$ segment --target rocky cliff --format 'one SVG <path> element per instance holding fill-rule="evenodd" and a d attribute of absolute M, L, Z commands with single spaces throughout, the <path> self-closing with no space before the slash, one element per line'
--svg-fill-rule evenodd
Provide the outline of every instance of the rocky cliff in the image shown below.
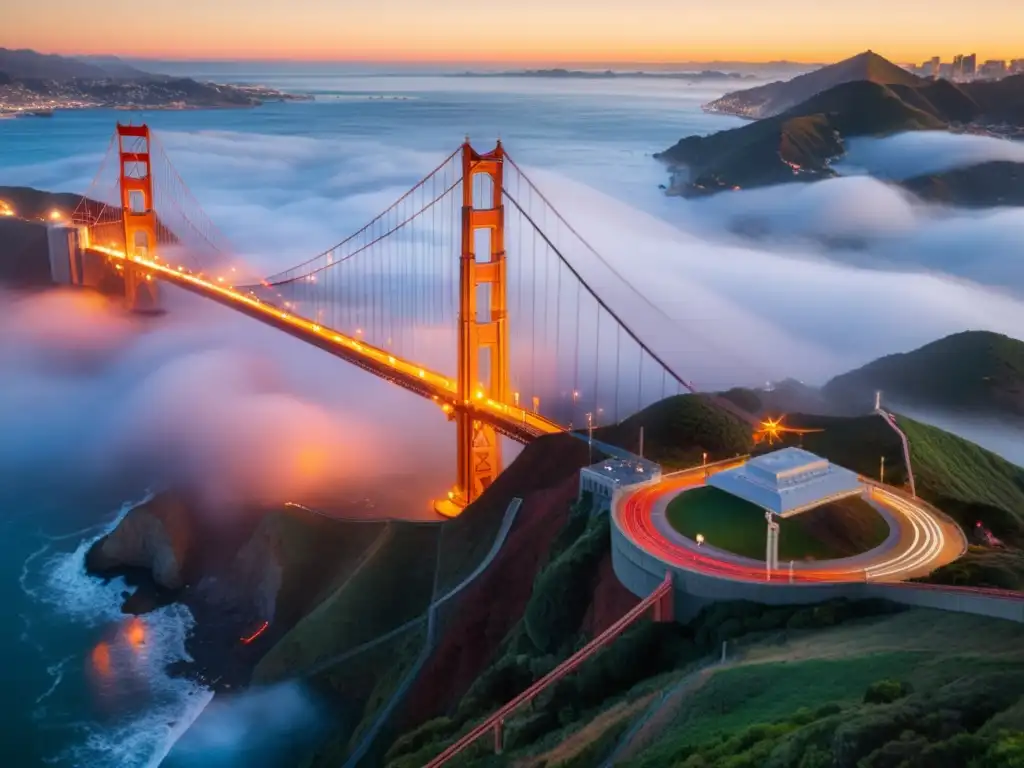
<path fill-rule="evenodd" d="M 86 567 L 90 572 L 102 575 L 120 574 L 127 569 L 142 569 L 150 574 L 156 585 L 167 590 L 178 590 L 186 584 L 186 569 L 194 555 L 193 546 L 193 507 L 184 497 L 166 492 L 130 510 L 112 532 L 98 540 L 89 550 L 86 557 Z"/>

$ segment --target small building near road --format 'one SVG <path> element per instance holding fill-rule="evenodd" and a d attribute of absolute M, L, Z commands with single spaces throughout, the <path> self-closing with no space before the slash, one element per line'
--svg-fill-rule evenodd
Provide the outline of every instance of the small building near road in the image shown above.
<path fill-rule="evenodd" d="M 749 460 L 742 466 L 712 474 L 708 480 L 709 485 L 756 505 L 782 518 L 790 517 L 830 502 L 863 493 L 864 487 L 857 474 L 803 449 L 788 447 Z"/>
<path fill-rule="evenodd" d="M 580 470 L 579 481 L 579 498 L 589 491 L 593 499 L 592 515 L 610 511 L 612 497 L 616 489 L 656 482 L 661 479 L 661 467 L 657 463 L 637 457 L 631 459 L 609 458 Z"/>

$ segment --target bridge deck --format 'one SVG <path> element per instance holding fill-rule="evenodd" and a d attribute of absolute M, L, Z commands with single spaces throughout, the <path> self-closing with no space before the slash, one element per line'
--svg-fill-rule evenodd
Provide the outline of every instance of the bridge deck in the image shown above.
<path fill-rule="evenodd" d="M 453 379 L 421 367 L 415 363 L 284 310 L 228 286 L 218 284 L 184 271 L 180 271 L 158 262 L 135 257 L 132 261 L 134 267 L 164 281 L 231 308 L 349 362 L 377 376 L 434 401 L 450 415 L 457 410 L 467 412 L 518 442 L 527 443 L 539 436 L 565 431 L 564 427 L 537 414 L 515 406 L 491 400 L 480 393 L 471 401 L 461 401 L 457 398 L 456 383 Z M 124 252 L 114 249 L 93 245 L 89 249 L 100 255 L 127 262 Z"/>

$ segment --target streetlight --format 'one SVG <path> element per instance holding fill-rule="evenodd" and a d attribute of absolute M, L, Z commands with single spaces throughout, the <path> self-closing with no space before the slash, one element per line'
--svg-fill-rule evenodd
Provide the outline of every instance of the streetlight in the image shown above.
<path fill-rule="evenodd" d="M 520 393 L 517 391 L 513 393 L 514 401 L 514 403 L 517 408 L 519 407 L 519 401 Z"/>
<path fill-rule="evenodd" d="M 701 533 L 697 533 L 695 539 L 696 543 L 698 547 L 702 546 L 705 541 L 705 537 Z"/>
<path fill-rule="evenodd" d="M 879 482 L 884 483 L 885 460 L 885 456 L 882 454 L 880 462 L 880 478 Z"/>
<path fill-rule="evenodd" d="M 592 448 L 593 414 L 589 411 L 586 415 L 588 428 L 588 464 L 592 462 Z"/>

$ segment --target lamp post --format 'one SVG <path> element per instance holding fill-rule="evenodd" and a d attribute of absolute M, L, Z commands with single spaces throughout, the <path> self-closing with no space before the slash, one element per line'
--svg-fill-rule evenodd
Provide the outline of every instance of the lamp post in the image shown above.
<path fill-rule="evenodd" d="M 587 419 L 588 435 L 588 464 L 592 462 L 592 448 L 593 414 L 589 411 L 586 415 Z"/>
<path fill-rule="evenodd" d="M 879 482 L 884 483 L 885 460 L 885 456 L 882 454 L 880 462 L 880 477 Z"/>

